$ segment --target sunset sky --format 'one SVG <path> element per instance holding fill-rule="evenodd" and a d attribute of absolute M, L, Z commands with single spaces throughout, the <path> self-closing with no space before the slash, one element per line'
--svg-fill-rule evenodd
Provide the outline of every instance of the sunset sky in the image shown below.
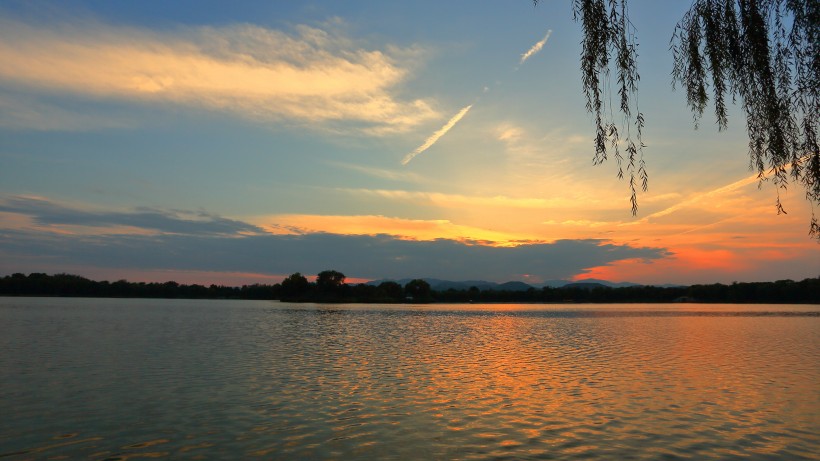
<path fill-rule="evenodd" d="M 530 1 L 199 1 L 0 1 L 0 276 L 18 272 L 74 273 L 95 279 L 239 285 L 276 282 L 294 271 L 312 275 L 326 269 L 340 270 L 352 281 L 425 277 L 459 280 L 525 281 L 600 279 L 650 284 L 683 284 L 808 278 L 820 276 L 820 245 L 808 236 L 811 207 L 798 185 L 780 193 L 787 215 L 775 214 L 776 190 L 749 171 L 744 119 L 737 106 L 730 113 L 729 129 L 719 134 L 710 111 L 696 131 L 682 91 L 671 90 L 669 36 L 690 2 L 675 0 L 637 0 L 629 3 L 639 42 L 640 107 L 646 118 L 644 153 L 649 173 L 649 191 L 640 194 L 638 216 L 631 215 L 627 182 L 617 179 L 615 162 L 592 166 L 594 125 L 584 106 L 579 67 L 581 28 L 572 19 L 570 0 Z"/>

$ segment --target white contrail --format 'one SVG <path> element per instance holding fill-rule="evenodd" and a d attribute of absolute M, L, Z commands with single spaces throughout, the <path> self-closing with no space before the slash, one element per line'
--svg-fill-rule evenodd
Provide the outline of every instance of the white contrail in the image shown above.
<path fill-rule="evenodd" d="M 761 181 L 760 174 L 753 174 L 745 178 L 733 182 L 727 185 L 705 192 L 693 196 L 667 208 L 651 214 L 637 221 L 630 222 L 619 224 L 623 226 L 628 226 L 647 222 L 651 219 L 668 215 L 674 212 L 691 205 L 705 198 L 725 193 L 734 191 L 742 187 Z M 811 156 L 807 155 L 798 159 L 798 163 L 803 164 Z M 787 170 L 791 170 L 791 165 L 787 165 Z"/>
<path fill-rule="evenodd" d="M 409 162 L 416 156 L 429 148 L 433 145 L 462 119 L 471 108 L 472 104 L 463 108 L 454 116 L 440 129 L 435 132 L 420 146 L 405 156 L 401 163 L 405 165 Z"/>
<path fill-rule="evenodd" d="M 757 174 L 755 174 L 713 190 L 698 194 L 657 212 L 651 214 L 639 220 L 620 224 L 623 226 L 627 226 L 649 222 L 650 219 L 665 216 L 695 203 L 705 198 L 711 197 L 720 194 L 733 191 L 747 185 L 751 184 L 760 180 Z"/>
<path fill-rule="evenodd" d="M 519 64 L 520 65 L 522 64 L 531 57 L 540 51 L 546 43 L 550 37 L 553 31 L 550 28 L 543 39 L 532 46 L 526 53 L 522 54 Z"/>
<path fill-rule="evenodd" d="M 751 184 L 760 180 L 757 174 L 755 174 L 722 187 L 700 194 L 674 205 L 645 217 L 644 220 L 664 216 L 690 205 L 702 199 L 723 193 L 732 191 L 744 186 Z"/>

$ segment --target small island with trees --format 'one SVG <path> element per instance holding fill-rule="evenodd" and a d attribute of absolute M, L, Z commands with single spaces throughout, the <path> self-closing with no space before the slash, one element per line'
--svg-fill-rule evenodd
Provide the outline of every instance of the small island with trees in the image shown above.
<path fill-rule="evenodd" d="M 119 298 L 170 298 L 276 300 L 286 302 L 350 303 L 638 303 L 698 302 L 707 303 L 781 303 L 820 304 L 820 277 L 800 281 L 782 280 L 770 282 L 733 283 L 728 285 L 719 283 L 685 286 L 665 286 L 639 285 L 620 287 L 611 287 L 598 283 L 571 283 L 561 287 L 534 287 L 519 283 L 512 288 L 507 284 L 482 289 L 478 287 L 434 289 L 426 279 L 413 279 L 403 284 L 390 280 L 348 285 L 345 274 L 335 270 L 326 270 L 319 273 L 313 282 L 298 272 L 273 285 L 257 284 L 234 287 L 219 285 L 180 284 L 173 281 L 164 282 L 94 281 L 78 275 L 33 273 L 28 275 L 17 273 L 0 278 L 0 296 L 106 297 Z"/>

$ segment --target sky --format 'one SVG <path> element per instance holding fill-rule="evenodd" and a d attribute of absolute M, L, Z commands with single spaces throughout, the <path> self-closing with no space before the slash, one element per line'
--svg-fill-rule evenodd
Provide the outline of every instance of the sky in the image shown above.
<path fill-rule="evenodd" d="M 593 165 L 594 119 L 586 112 L 579 68 L 581 29 L 572 19 L 571 1 L 426 1 L 399 2 L 329 1 L 0 1 L 0 272 L 0 276 L 19 272 L 72 273 L 95 279 L 237 285 L 276 282 L 295 271 L 311 276 L 329 268 L 343 272 L 350 281 L 431 277 L 452 280 L 527 281 L 602 279 L 647 284 L 692 284 L 801 279 L 820 276 L 820 245 L 808 236 L 811 207 L 797 184 L 779 193 L 787 214 L 776 214 L 777 190 L 750 171 L 743 113 L 731 107 L 728 130 L 721 132 L 707 112 L 696 131 L 682 91 L 671 89 L 669 38 L 689 3 L 676 0 L 636 0 L 629 3 L 639 45 L 639 106 L 645 117 L 644 139 L 649 188 L 638 195 L 638 215 L 632 216 L 628 183 L 618 179 L 615 162 Z"/>

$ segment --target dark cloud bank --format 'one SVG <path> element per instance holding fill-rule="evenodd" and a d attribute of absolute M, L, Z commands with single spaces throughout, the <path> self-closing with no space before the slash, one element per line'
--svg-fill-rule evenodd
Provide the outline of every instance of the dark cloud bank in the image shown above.
<path fill-rule="evenodd" d="M 553 243 L 526 244 L 515 247 L 493 247 L 444 239 L 429 241 L 408 241 L 385 235 L 342 235 L 327 233 L 296 235 L 275 235 L 263 233 L 257 226 L 202 213 L 197 220 L 185 220 L 172 212 L 140 209 L 130 213 L 92 213 L 74 210 L 45 201 L 21 199 L 13 203 L 0 204 L 0 210 L 26 214 L 41 224 L 70 224 L 90 226 L 128 225 L 165 233 L 149 236 L 135 235 L 69 236 L 46 232 L 1 231 L 0 251 L 8 261 L 35 259 L 50 267 L 83 265 L 113 268 L 249 272 L 275 274 L 298 272 L 312 274 L 327 269 L 336 269 L 352 277 L 379 278 L 431 277 L 455 280 L 478 279 L 501 281 L 520 279 L 524 273 L 545 279 L 568 278 L 586 269 L 624 259 L 638 258 L 646 260 L 659 259 L 670 255 L 664 248 L 635 247 L 598 240 L 560 240 Z"/>
<path fill-rule="evenodd" d="M 130 226 L 148 230 L 179 234 L 212 235 L 228 235 L 244 232 L 264 232 L 257 226 L 216 216 L 205 212 L 179 212 L 141 208 L 131 212 L 90 212 L 66 207 L 44 199 L 14 196 L 0 202 L 0 211 L 19 213 L 30 216 L 38 225 L 77 225 L 97 227 L 122 226 Z M 196 216 L 198 219 L 184 219 L 179 217 L 180 213 Z"/>

